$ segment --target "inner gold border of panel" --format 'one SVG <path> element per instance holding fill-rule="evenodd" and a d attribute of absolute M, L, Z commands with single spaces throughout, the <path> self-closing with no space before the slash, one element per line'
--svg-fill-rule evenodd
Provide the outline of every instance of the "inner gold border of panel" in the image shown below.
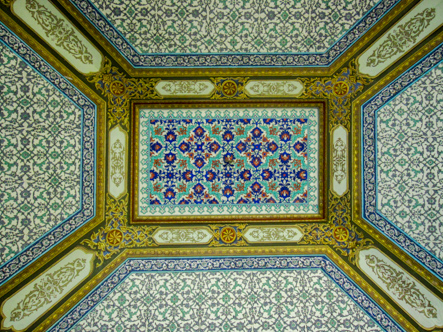
<path fill-rule="evenodd" d="M 147 222 L 176 223 L 229 222 L 227 223 L 242 222 L 263 222 L 326 221 L 325 173 L 327 169 L 325 145 L 325 131 L 327 112 L 327 102 L 316 100 L 299 100 L 295 101 L 279 100 L 254 101 L 246 100 L 245 101 L 223 102 L 205 101 L 199 102 L 195 101 L 191 102 L 167 102 L 151 101 L 133 103 L 133 140 L 132 144 L 133 148 L 131 152 L 132 170 L 130 204 L 130 219 L 135 223 Z M 143 108 L 178 109 L 182 109 L 215 108 L 242 108 L 291 107 L 297 108 L 304 107 L 319 108 L 319 120 L 318 129 L 319 133 L 318 168 L 318 198 L 319 214 L 279 214 L 215 215 L 195 216 L 191 215 L 187 216 L 153 216 L 155 217 L 138 216 L 138 184 L 139 180 L 138 167 L 139 162 L 138 158 L 139 152 L 139 110 Z"/>

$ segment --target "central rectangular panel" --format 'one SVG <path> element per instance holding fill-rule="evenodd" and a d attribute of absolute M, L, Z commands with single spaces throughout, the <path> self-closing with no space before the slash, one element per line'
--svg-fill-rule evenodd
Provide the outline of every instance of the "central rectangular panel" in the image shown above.
<path fill-rule="evenodd" d="M 139 107 L 136 128 L 138 133 L 137 146 L 135 206 L 135 219 L 167 218 L 171 219 L 189 217 L 230 219 L 236 216 L 250 217 L 254 215 L 267 216 L 272 218 L 296 216 L 318 216 L 320 211 L 319 202 L 319 138 L 320 109 L 316 107 L 277 107 L 243 108 L 217 107 L 193 109 L 187 108 L 173 109 L 147 108 Z"/>

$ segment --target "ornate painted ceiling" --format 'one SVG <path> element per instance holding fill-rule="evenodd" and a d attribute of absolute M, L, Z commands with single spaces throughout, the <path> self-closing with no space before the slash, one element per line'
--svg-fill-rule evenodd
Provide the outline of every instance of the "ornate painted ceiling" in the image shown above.
<path fill-rule="evenodd" d="M 138 0 L 0 0 L 0 304 L 1 331 L 443 331 L 443 0 Z"/>

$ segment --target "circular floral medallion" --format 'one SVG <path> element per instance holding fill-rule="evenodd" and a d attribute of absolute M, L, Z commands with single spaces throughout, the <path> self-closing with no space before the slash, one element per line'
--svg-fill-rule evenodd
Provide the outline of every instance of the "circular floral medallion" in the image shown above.
<path fill-rule="evenodd" d="M 228 97 L 231 97 L 235 95 L 237 91 L 237 85 L 234 81 L 230 80 L 226 80 L 222 85 L 222 88 L 221 88 L 224 95 Z"/>
<path fill-rule="evenodd" d="M 110 88 L 110 92 L 116 96 L 120 96 L 124 94 L 125 92 L 125 85 L 120 81 L 115 81 L 111 83 Z"/>
<path fill-rule="evenodd" d="M 333 235 L 336 240 L 340 242 L 342 242 L 346 241 L 349 237 L 349 233 L 348 229 L 342 226 L 337 226 L 339 227 L 335 227 L 333 231 Z"/>
<path fill-rule="evenodd" d="M 106 235 L 106 239 L 109 245 L 114 246 L 115 246 L 119 245 L 123 238 L 123 235 L 121 231 L 117 229 L 113 229 Z"/>
<path fill-rule="evenodd" d="M 346 82 L 340 81 L 338 82 L 336 82 L 333 87 L 333 91 L 336 96 L 341 97 L 345 96 L 349 91 L 349 87 Z"/>
<path fill-rule="evenodd" d="M 236 238 L 236 234 L 235 230 L 231 227 L 225 227 L 221 230 L 220 237 L 223 242 L 230 244 L 228 243 L 230 243 L 234 242 Z"/>

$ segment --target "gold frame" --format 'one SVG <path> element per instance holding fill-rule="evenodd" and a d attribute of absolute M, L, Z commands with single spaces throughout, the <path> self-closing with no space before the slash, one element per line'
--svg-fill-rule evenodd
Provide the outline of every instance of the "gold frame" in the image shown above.
<path fill-rule="evenodd" d="M 197 100 L 190 103 L 177 101 L 171 102 L 164 102 L 158 101 L 133 102 L 133 121 L 132 125 L 133 139 L 133 148 L 131 152 L 132 158 L 132 177 L 130 193 L 130 217 L 131 223 L 136 224 L 153 222 L 164 223 L 187 223 L 220 222 L 232 223 L 239 222 L 267 222 L 271 221 L 280 222 L 292 222 L 297 221 L 304 222 L 308 221 L 323 222 L 327 220 L 326 211 L 326 193 L 325 174 L 327 170 L 325 161 L 326 157 L 325 140 L 325 136 L 327 112 L 327 102 L 316 100 L 296 100 L 292 101 L 276 100 L 256 101 L 246 100 L 241 102 L 237 101 L 226 101 L 222 102 L 218 101 L 202 101 L 200 104 Z M 310 107 L 319 109 L 319 140 L 318 163 L 319 167 L 318 174 L 319 181 L 318 186 L 318 198 L 319 214 L 280 214 L 234 215 L 174 216 L 155 216 L 151 217 L 138 215 L 138 189 L 139 175 L 138 164 L 139 146 L 138 142 L 139 132 L 139 123 L 138 116 L 140 108 L 185 108 L 189 109 L 219 107 L 223 108 L 248 107 L 252 108 L 277 107 L 281 105 L 288 107 Z"/>

